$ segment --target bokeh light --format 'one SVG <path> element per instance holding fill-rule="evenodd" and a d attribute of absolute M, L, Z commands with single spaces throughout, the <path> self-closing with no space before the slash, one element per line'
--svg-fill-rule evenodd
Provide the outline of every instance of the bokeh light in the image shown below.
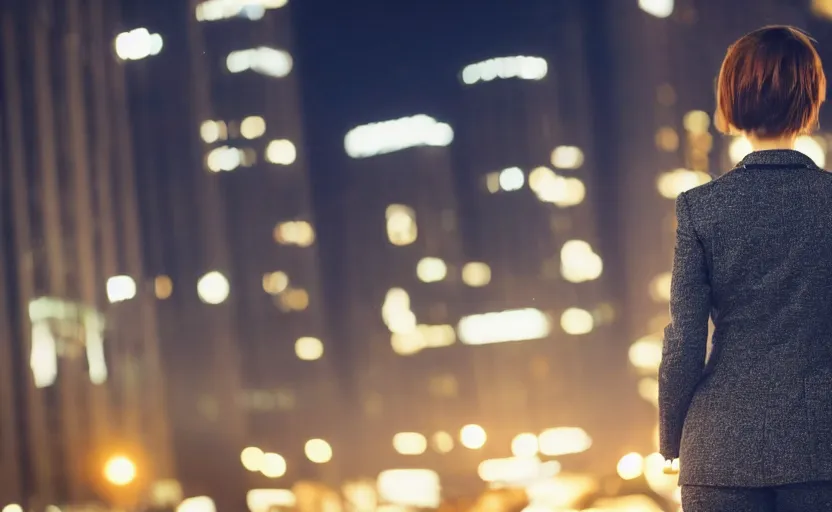
<path fill-rule="evenodd" d="M 314 463 L 323 464 L 328 462 L 332 459 L 333 453 L 331 445 L 326 441 L 322 439 L 310 439 L 305 443 L 304 451 L 307 458 Z"/>
<path fill-rule="evenodd" d="M 460 441 L 463 446 L 469 449 L 476 450 L 482 448 L 485 444 L 487 440 L 487 435 L 485 431 L 481 426 L 474 424 L 470 424 L 463 427 L 460 431 Z"/>
<path fill-rule="evenodd" d="M 104 476 L 108 482 L 116 486 L 124 486 L 128 485 L 134 481 L 137 475 L 137 469 L 135 464 L 130 458 L 121 455 L 111 457 L 105 464 L 104 469 Z"/>

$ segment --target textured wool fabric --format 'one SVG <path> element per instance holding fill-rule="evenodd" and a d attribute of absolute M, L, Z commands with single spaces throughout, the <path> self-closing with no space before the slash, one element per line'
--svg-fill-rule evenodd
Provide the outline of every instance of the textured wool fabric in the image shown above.
<path fill-rule="evenodd" d="M 677 201 L 678 226 L 671 292 L 671 324 L 666 328 L 659 382 L 660 452 L 667 458 L 681 458 L 680 484 L 735 487 L 763 487 L 832 479 L 832 175 L 820 169 L 806 156 L 791 149 L 753 152 L 734 169 L 718 179 L 680 195 Z M 713 349 L 705 364 L 709 315 L 714 322 Z"/>
<path fill-rule="evenodd" d="M 682 486 L 682 505 L 684 512 L 832 512 L 832 482 L 815 482 L 771 488 L 738 488 Z"/>

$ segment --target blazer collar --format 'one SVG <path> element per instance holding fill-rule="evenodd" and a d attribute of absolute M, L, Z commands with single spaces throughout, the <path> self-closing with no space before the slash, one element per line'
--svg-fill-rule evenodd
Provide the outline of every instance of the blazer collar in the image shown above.
<path fill-rule="evenodd" d="M 756 151 L 749 154 L 738 163 L 736 167 L 753 167 L 757 166 L 764 167 L 783 167 L 787 168 L 794 167 L 801 167 L 815 169 L 819 169 L 813 160 L 803 153 L 793 150 L 781 149 L 771 150 Z"/>

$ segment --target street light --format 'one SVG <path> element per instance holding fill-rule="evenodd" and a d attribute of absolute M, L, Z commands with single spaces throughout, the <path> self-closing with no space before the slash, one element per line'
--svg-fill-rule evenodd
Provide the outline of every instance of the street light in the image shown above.
<path fill-rule="evenodd" d="M 104 469 L 104 477 L 110 483 L 116 486 L 123 487 L 129 485 L 135 480 L 137 472 L 135 463 L 126 456 L 119 455 L 111 457 L 105 464 Z"/>

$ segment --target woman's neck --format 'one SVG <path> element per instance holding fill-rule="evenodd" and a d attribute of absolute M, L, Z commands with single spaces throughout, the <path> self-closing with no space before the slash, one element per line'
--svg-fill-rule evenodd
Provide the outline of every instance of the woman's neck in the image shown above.
<path fill-rule="evenodd" d="M 794 149 L 795 143 L 795 137 L 787 137 L 771 139 L 763 139 L 751 136 L 749 136 L 748 139 L 754 151 L 773 150 L 790 150 Z"/>

